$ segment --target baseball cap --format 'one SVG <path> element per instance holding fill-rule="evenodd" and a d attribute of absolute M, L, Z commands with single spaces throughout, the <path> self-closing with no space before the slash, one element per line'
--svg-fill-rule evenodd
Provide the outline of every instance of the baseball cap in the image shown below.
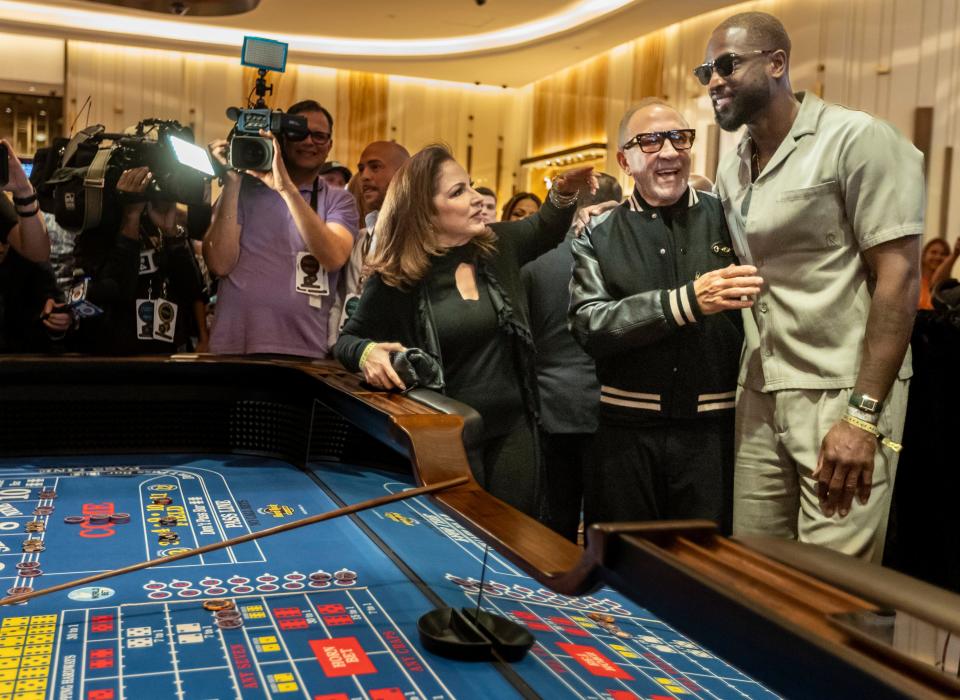
<path fill-rule="evenodd" d="M 328 161 L 320 168 L 319 175 L 327 174 L 333 172 L 341 172 L 345 182 L 349 182 L 352 176 L 352 173 L 348 167 L 337 161 Z"/>

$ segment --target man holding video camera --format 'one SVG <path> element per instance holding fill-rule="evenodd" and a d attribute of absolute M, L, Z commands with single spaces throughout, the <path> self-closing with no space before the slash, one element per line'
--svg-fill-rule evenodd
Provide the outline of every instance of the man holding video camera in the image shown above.
<path fill-rule="evenodd" d="M 358 228 L 358 212 L 350 192 L 329 187 L 318 175 L 332 146 L 332 115 L 318 103 L 310 99 L 291 106 L 287 114 L 305 116 L 309 133 L 305 139 L 296 141 L 261 132 L 274 143 L 272 169 L 266 172 L 229 170 L 227 140 L 210 143 L 211 154 L 227 169 L 223 182 L 224 186 L 203 243 L 204 258 L 211 273 L 221 278 L 210 344 L 211 351 L 220 354 L 276 354 L 325 359 L 328 349 L 328 321 L 340 270 L 349 259 Z"/>

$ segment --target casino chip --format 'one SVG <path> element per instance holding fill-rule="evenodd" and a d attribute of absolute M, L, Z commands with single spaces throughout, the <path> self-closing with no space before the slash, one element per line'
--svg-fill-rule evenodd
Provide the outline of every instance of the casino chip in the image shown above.
<path fill-rule="evenodd" d="M 38 506 L 31 512 L 36 516 L 44 516 L 51 515 L 55 510 L 53 506 Z"/>
<path fill-rule="evenodd" d="M 40 500 L 47 499 L 53 499 L 57 498 L 57 494 L 55 490 L 50 489 L 47 489 L 40 491 L 39 496 Z"/>
<path fill-rule="evenodd" d="M 45 526 L 43 521 L 28 521 L 25 527 L 26 531 L 32 533 L 41 532 L 45 532 Z"/>
<path fill-rule="evenodd" d="M 110 520 L 110 514 L 91 514 L 88 516 L 90 524 L 107 524 Z"/>
<path fill-rule="evenodd" d="M 20 570 L 19 575 L 25 578 L 41 576 L 43 572 L 38 568 L 32 568 L 28 569 Z"/>
<path fill-rule="evenodd" d="M 12 596 L 21 594 L 30 593 L 33 591 L 33 588 L 29 586 L 16 586 L 8 589 L 7 590 L 8 595 Z"/>
<path fill-rule="evenodd" d="M 212 599 L 204 602 L 203 607 L 209 611 L 215 611 L 231 610 L 235 608 L 235 604 L 232 600 L 224 599 Z"/>
<path fill-rule="evenodd" d="M 329 573 L 323 570 L 319 570 L 309 574 L 309 580 L 317 582 L 326 582 L 330 581 L 334 577 Z"/>
<path fill-rule="evenodd" d="M 131 518 L 130 514 L 126 513 L 114 513 L 109 516 L 109 520 L 113 523 L 120 524 L 130 523 Z"/>
<path fill-rule="evenodd" d="M 230 619 L 222 620 L 218 619 L 216 622 L 217 626 L 222 629 L 237 629 L 243 627 L 243 621 L 239 618 L 234 619 Z"/>
<path fill-rule="evenodd" d="M 344 569 L 339 570 L 334 573 L 334 579 L 338 581 L 355 581 L 358 576 L 356 572 L 344 568 Z"/>
<path fill-rule="evenodd" d="M 18 562 L 15 566 L 18 571 L 28 570 L 33 569 L 39 568 L 39 561 L 25 561 L 23 562 Z"/>
<path fill-rule="evenodd" d="M 595 621 L 604 623 L 611 624 L 615 622 L 615 618 L 611 615 L 594 612 L 588 612 L 587 615 L 588 618 Z"/>
<path fill-rule="evenodd" d="M 63 522 L 67 524 L 81 524 L 85 522 L 86 518 L 83 516 L 64 516 Z"/>
<path fill-rule="evenodd" d="M 177 518 L 173 516 L 164 516 L 159 518 L 159 524 L 165 527 L 176 526 L 178 522 Z"/>
<path fill-rule="evenodd" d="M 613 634 L 619 638 L 631 638 L 632 636 L 630 633 L 623 630 L 617 629 Z"/>
<path fill-rule="evenodd" d="M 228 609 L 222 609 L 214 612 L 215 619 L 220 620 L 242 619 L 242 615 L 240 611 L 235 608 L 230 608 Z"/>

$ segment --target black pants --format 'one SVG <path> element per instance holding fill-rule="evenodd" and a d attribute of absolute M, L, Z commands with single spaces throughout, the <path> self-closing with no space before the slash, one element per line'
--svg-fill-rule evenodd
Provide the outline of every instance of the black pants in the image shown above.
<path fill-rule="evenodd" d="M 594 455 L 593 450 L 594 433 L 545 433 L 540 434 L 544 458 L 543 513 L 542 523 L 576 543 L 583 500 L 584 483 L 593 472 Z"/>
<path fill-rule="evenodd" d="M 585 483 L 584 523 L 603 522 L 702 518 L 717 522 L 725 534 L 731 531 L 734 452 L 734 415 L 731 409 L 721 415 L 688 420 L 656 419 L 639 424 L 612 424 L 602 419 L 595 439 L 597 460 L 595 472 Z"/>
<path fill-rule="evenodd" d="M 476 480 L 486 491 L 524 513 L 536 518 L 539 514 L 537 495 L 539 487 L 540 463 L 535 436 L 529 419 L 525 419 L 508 434 L 484 439 L 471 456 L 471 465 Z"/>

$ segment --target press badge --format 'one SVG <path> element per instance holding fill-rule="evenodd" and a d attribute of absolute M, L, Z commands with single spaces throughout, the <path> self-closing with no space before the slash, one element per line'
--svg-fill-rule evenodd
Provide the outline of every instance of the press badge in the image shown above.
<path fill-rule="evenodd" d="M 67 297 L 67 304 L 73 313 L 75 318 L 93 318 L 103 314 L 103 310 L 94 304 L 86 300 L 87 290 L 88 290 L 90 278 L 86 277 L 73 286 L 72 286 Z"/>
<path fill-rule="evenodd" d="M 140 251 L 139 262 L 139 275 L 143 275 L 150 274 L 158 270 L 158 266 L 156 263 L 156 251 L 152 249 Z"/>
<path fill-rule="evenodd" d="M 151 299 L 136 299 L 136 334 L 138 339 L 145 340 L 152 340 L 154 337 L 154 324 L 155 302 Z"/>
<path fill-rule="evenodd" d="M 325 296 L 329 294 L 329 286 L 327 272 L 320 264 L 316 257 L 308 252 L 301 252 L 297 254 L 295 277 L 296 288 L 297 292 L 313 296 Z"/>
<path fill-rule="evenodd" d="M 155 301 L 155 311 L 153 319 L 153 339 L 173 343 L 177 314 L 177 304 L 161 298 Z"/>

